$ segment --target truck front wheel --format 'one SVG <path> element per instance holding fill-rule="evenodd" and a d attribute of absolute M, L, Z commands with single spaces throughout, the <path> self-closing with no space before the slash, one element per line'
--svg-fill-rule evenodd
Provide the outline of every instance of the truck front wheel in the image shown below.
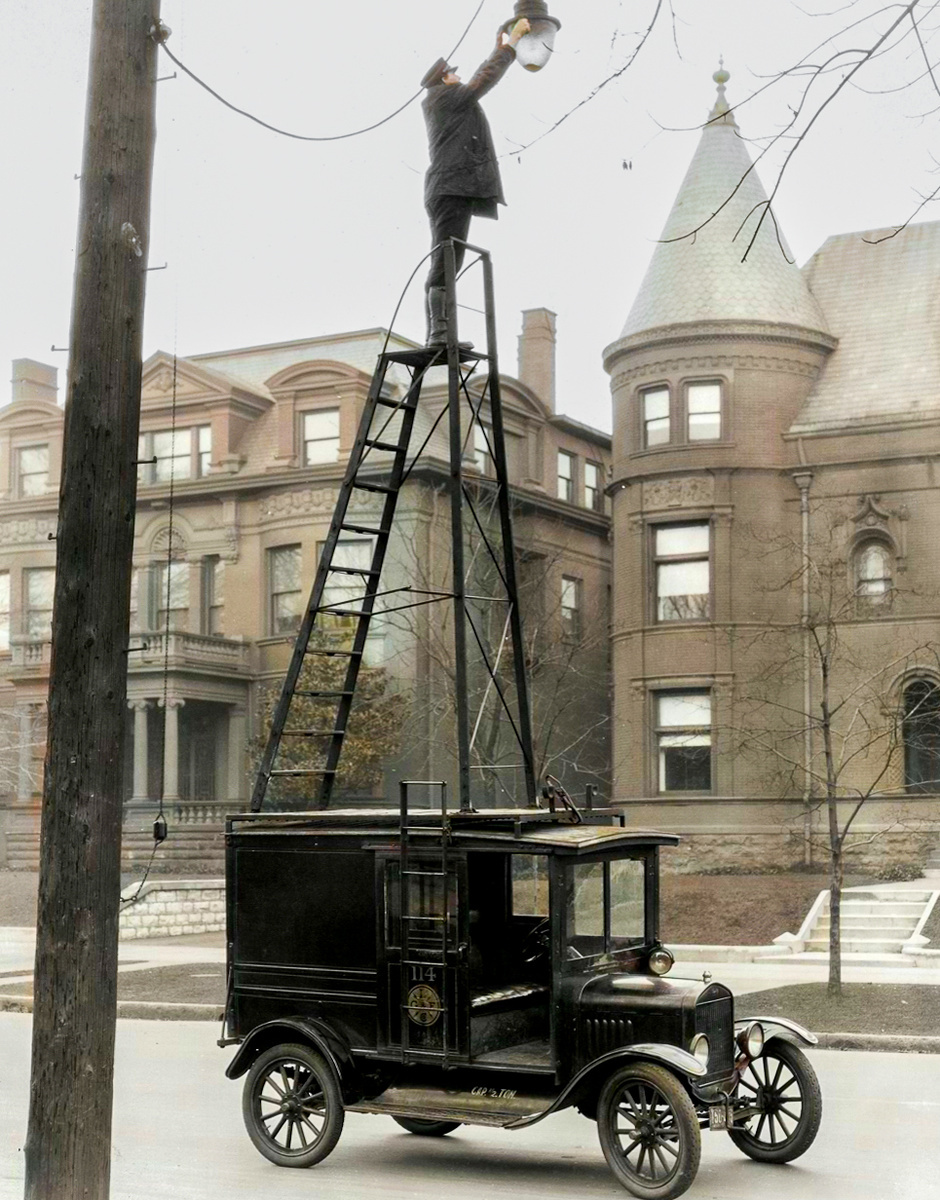
<path fill-rule="evenodd" d="M 278 1044 L 258 1056 L 248 1073 L 243 1092 L 243 1115 L 249 1137 L 261 1154 L 277 1165 L 298 1168 L 311 1166 L 325 1158 L 336 1145 L 342 1130 L 345 1115 L 339 1087 L 332 1070 L 322 1056 L 310 1046 L 299 1044 Z"/>
<path fill-rule="evenodd" d="M 599 1140 L 608 1163 L 617 1180 L 632 1194 L 650 1200 L 671 1200 L 685 1192 L 694 1180 L 700 1162 L 701 1140 L 699 1124 L 690 1098 L 676 1077 L 663 1067 L 642 1062 L 623 1067 L 611 1076 L 601 1091 L 597 1109 Z"/>
<path fill-rule="evenodd" d="M 745 1154 L 757 1161 L 776 1163 L 789 1162 L 803 1154 L 814 1141 L 821 1122 L 822 1102 L 820 1087 L 812 1065 L 800 1049 L 776 1038 L 768 1043 L 761 1056 L 751 1062 L 741 1076 L 736 1096 L 747 1101 L 753 1113 L 729 1132 L 730 1139 Z"/>

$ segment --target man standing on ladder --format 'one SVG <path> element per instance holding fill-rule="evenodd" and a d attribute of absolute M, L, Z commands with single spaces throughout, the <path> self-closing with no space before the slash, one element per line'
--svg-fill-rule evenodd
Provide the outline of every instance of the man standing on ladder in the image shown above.
<path fill-rule="evenodd" d="M 427 346 L 441 346 L 446 340 L 444 246 L 451 237 L 465 243 L 473 214 L 497 220 L 497 204 L 506 204 L 489 126 L 478 100 L 500 81 L 514 60 L 516 43 L 530 30 L 529 20 L 521 17 L 507 34 L 501 28 L 495 50 L 464 86 L 454 68 L 441 57 L 421 80 L 427 93 L 422 104 L 429 138 L 430 163 L 425 182 L 425 204 L 431 224 L 433 254 L 426 286 L 428 327 Z M 455 247 L 457 272 L 461 267 L 465 248 L 459 244 Z"/>

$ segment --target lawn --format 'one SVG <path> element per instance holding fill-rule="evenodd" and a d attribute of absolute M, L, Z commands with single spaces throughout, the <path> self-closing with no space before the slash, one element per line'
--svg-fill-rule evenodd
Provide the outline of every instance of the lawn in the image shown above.
<path fill-rule="evenodd" d="M 665 944 L 712 944 L 765 945 L 784 932 L 797 933 L 819 892 L 828 888 L 828 875 L 806 873 L 735 875 L 692 875 L 663 872 L 661 879 L 661 906 L 660 935 Z M 847 877 L 846 886 L 867 882 L 861 878 Z"/>
<path fill-rule="evenodd" d="M 735 1017 L 760 1016 L 785 1016 L 818 1033 L 856 1033 L 933 1036 L 940 1034 L 940 987 L 917 983 L 902 984 L 843 983 L 841 997 L 829 999 L 825 983 L 806 983 L 735 997 Z"/>

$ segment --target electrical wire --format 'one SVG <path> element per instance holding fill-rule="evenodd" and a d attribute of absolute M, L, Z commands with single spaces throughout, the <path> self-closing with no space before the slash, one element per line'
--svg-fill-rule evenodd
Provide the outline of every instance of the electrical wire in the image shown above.
<path fill-rule="evenodd" d="M 391 121 L 420 97 L 424 89 L 420 88 L 403 104 L 381 120 L 360 129 L 336 135 L 307 135 L 285 130 L 267 122 L 226 99 L 180 60 L 168 47 L 166 41 L 170 31 L 158 25 L 154 37 L 172 62 L 196 83 L 227 108 L 276 134 L 297 140 L 311 142 L 331 142 L 355 137 L 372 131 Z M 454 47 L 447 56 L 448 60 L 454 56 L 475 23 L 487 0 L 480 0 L 472 18 Z"/>

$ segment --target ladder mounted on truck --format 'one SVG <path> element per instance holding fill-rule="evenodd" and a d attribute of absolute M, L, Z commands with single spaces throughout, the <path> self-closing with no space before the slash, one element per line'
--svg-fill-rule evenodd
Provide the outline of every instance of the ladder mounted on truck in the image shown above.
<path fill-rule="evenodd" d="M 308 602 L 300 625 L 252 794 L 251 811 L 260 811 L 271 779 L 308 776 L 316 785 L 311 807 L 329 806 L 373 617 L 440 600 L 453 603 L 456 729 L 460 809 L 471 810 L 471 741 L 467 656 L 468 629 L 488 673 L 487 694 L 493 689 L 518 742 L 525 782 L 524 806 L 536 804 L 536 791 L 529 702 L 518 597 L 498 364 L 492 264 L 488 251 L 466 245 L 482 267 L 487 351 L 481 352 L 459 345 L 457 325 L 457 274 L 453 239 L 444 249 L 448 329 L 446 346 L 380 353 Z M 380 584 L 399 494 L 436 429 L 446 417 L 448 433 L 452 568 L 450 592 L 430 592 L 407 588 L 383 593 Z M 515 705 L 511 704 L 480 632 L 467 605 L 465 562 L 465 510 L 495 567 L 503 594 L 507 612 L 504 633 L 512 642 Z M 481 520 L 478 501 L 463 474 L 463 457 L 477 427 L 481 429 L 494 470 L 501 548 L 494 547 Z M 418 449 L 411 449 L 416 414 L 429 370 L 446 366 L 448 379 L 447 402 Z M 322 656 L 346 662 L 341 687 L 327 690 L 299 689 L 302 669 L 308 658 Z M 304 739 L 321 748 L 317 768 L 278 767 L 278 753 L 284 739 Z M 322 728 L 304 728 L 291 722 L 292 705 L 296 696 L 329 703 L 334 717 Z M 372 539 L 369 566 L 349 565 L 337 551 L 345 533 Z M 355 625 L 350 644 L 340 648 L 313 636 L 339 615 Z M 351 502 L 358 492 L 381 496 L 379 520 L 367 523 L 350 516 Z M 338 604 L 328 602 L 329 589 L 339 576 L 361 582 L 361 595 Z M 397 400 L 390 393 L 386 377 L 396 365 L 407 373 L 408 385 Z M 479 367 L 486 370 L 485 384 L 477 396 L 470 389 L 470 380 Z M 377 602 L 393 596 L 408 603 L 376 609 Z M 491 430 L 482 423 L 484 404 L 489 408 Z M 463 411 L 470 415 L 469 431 L 460 419 Z"/>
<path fill-rule="evenodd" d="M 456 914 L 451 911 L 451 872 L 448 852 L 451 836 L 451 826 L 447 811 L 446 783 L 424 782 L 424 786 L 440 788 L 440 823 L 428 824 L 428 816 L 413 818 L 409 814 L 408 789 L 416 781 L 400 781 L 400 820 L 399 931 L 401 994 L 401 1023 L 400 1042 L 402 1063 L 414 1062 L 417 1055 L 441 1059 L 446 1070 L 453 1032 L 450 1027 L 451 1010 L 448 983 L 449 954 L 454 950 L 451 935 L 452 922 Z M 440 1019 L 440 1050 L 412 1045 L 413 1031 L 425 1024 L 434 1025 Z M 437 969 L 433 989 L 412 988 L 411 968 L 423 973 L 429 966 Z M 423 897 L 426 913 L 412 912 L 412 899 L 416 893 Z M 430 835 L 417 865 L 418 846 L 414 835 Z M 413 927 L 417 923 L 428 931 L 419 939 Z M 437 859 L 431 858 L 436 849 Z"/>

